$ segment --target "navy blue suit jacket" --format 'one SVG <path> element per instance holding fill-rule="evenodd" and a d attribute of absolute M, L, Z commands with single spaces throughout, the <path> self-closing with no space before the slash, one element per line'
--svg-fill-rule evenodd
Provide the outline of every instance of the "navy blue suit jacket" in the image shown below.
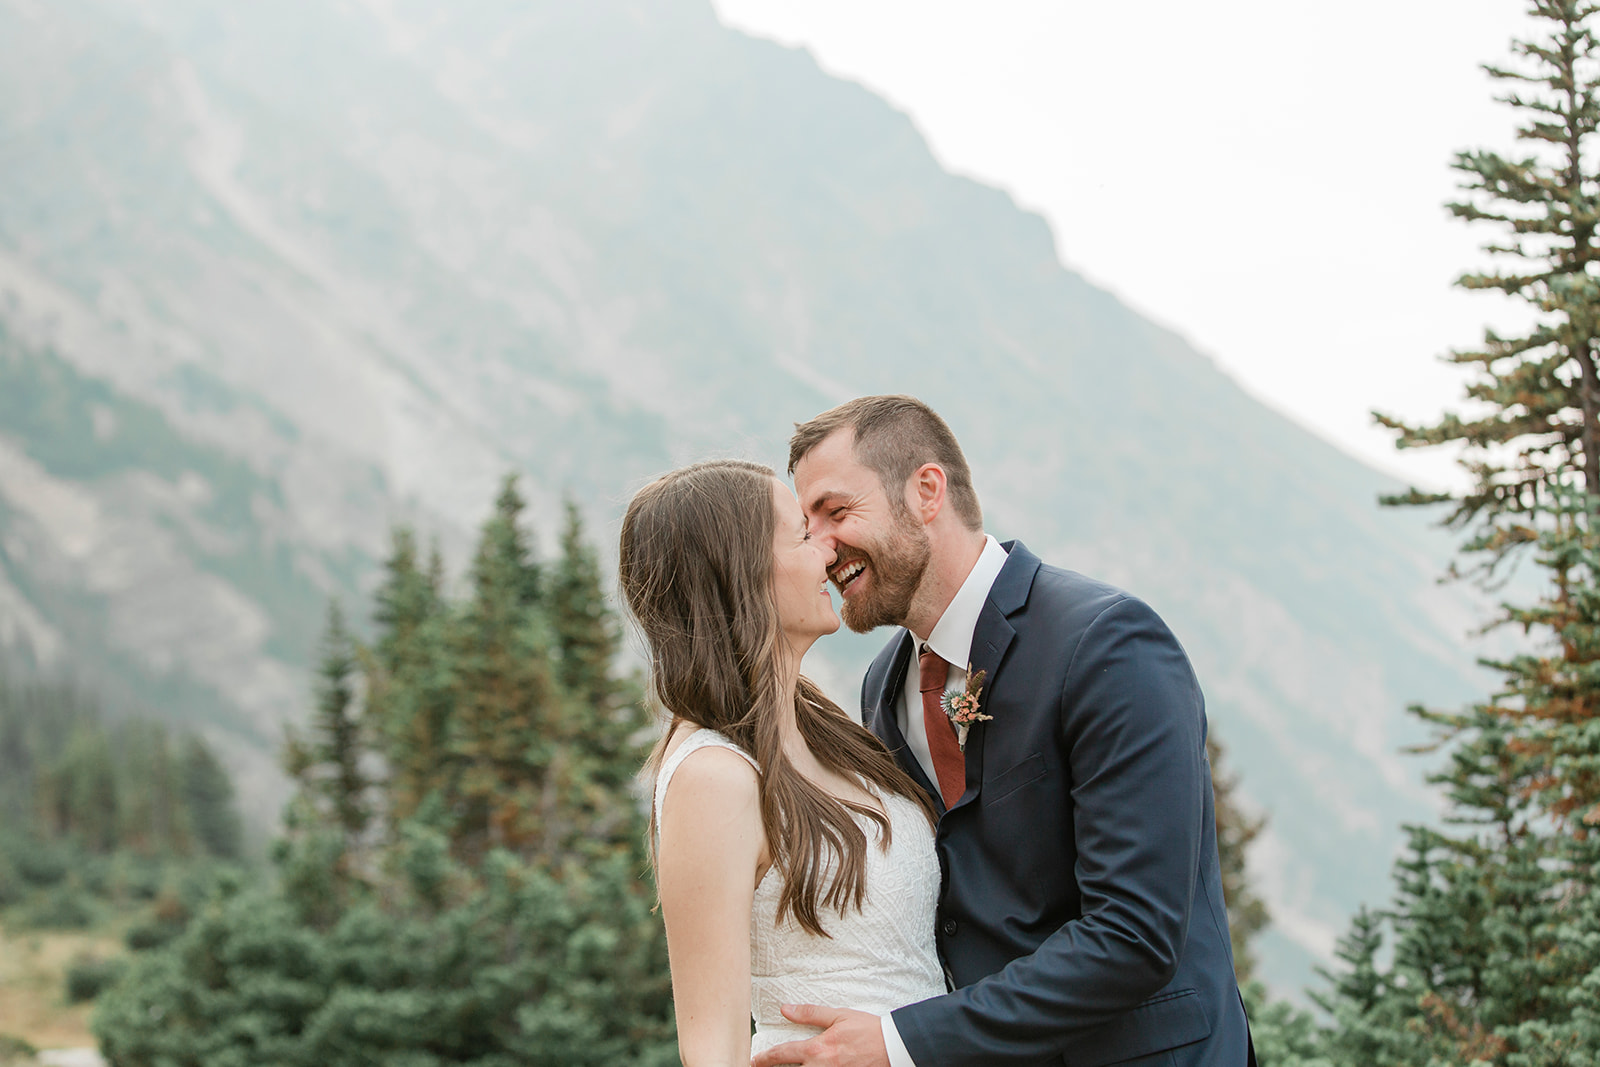
<path fill-rule="evenodd" d="M 980 699 L 987 720 L 972 727 L 966 747 L 966 791 L 939 819 L 936 844 L 943 872 L 937 942 L 954 992 L 894 1011 L 894 1024 L 919 1067 L 1033 1064 L 1241 1067 L 1247 1062 L 1248 1030 L 1236 985 L 1219 867 L 1202 695 L 1184 650 L 1159 617 L 1143 602 L 1108 585 L 1042 563 L 1019 542 L 1012 542 L 973 635 L 971 668 L 987 672 Z M 903 629 L 874 660 L 863 685 L 863 719 L 937 802 L 939 794 L 906 746 L 895 717 L 914 642 Z"/>

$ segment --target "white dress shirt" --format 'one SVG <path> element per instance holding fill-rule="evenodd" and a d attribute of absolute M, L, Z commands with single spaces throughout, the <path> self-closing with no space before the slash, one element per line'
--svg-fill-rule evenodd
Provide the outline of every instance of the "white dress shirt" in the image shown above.
<path fill-rule="evenodd" d="M 946 692 L 964 690 L 975 629 L 991 588 L 1007 558 L 1007 554 L 994 537 L 986 535 L 983 550 L 964 582 L 926 639 L 914 633 L 915 643 L 896 714 L 899 727 L 909 749 L 932 783 L 938 781 L 929 747 L 921 699 L 919 654 L 928 647 L 949 664 Z M 891 1067 L 916 1067 L 888 1013 L 881 1017 L 883 1035 Z"/>

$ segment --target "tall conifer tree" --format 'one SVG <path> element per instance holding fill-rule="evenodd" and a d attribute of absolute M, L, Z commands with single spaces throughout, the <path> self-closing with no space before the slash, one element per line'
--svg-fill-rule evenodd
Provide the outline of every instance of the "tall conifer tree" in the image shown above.
<path fill-rule="evenodd" d="M 619 687 L 613 672 L 620 636 L 615 618 L 604 595 L 598 553 L 584 538 L 582 519 L 576 504 L 569 500 L 565 504 L 565 519 L 560 538 L 560 552 L 550 583 L 550 614 L 558 645 L 560 683 L 569 695 L 597 708 L 611 704 Z"/>
<path fill-rule="evenodd" d="M 180 798 L 177 766 L 168 732 L 160 723 L 135 720 L 118 724 L 114 742 L 122 758 L 118 774 L 123 826 L 119 836 L 122 845 L 146 854 L 186 851 L 188 844 L 188 821 Z"/>
<path fill-rule="evenodd" d="M 1595 165 L 1595 137 L 1600 119 L 1600 50 L 1594 34 L 1596 6 L 1591 0 L 1533 0 L 1528 9 L 1545 36 L 1512 44 L 1518 66 L 1485 66 L 1486 72 L 1509 87 L 1502 99 L 1520 115 L 1517 136 L 1527 150 L 1516 157 L 1485 149 L 1458 153 L 1454 163 L 1469 196 L 1449 207 L 1461 220 L 1493 224 L 1503 235 L 1485 247 L 1505 268 L 1465 274 L 1458 283 L 1468 289 L 1497 290 L 1532 307 L 1538 317 L 1527 333 L 1508 337 L 1489 330 L 1481 348 L 1452 353 L 1448 360 L 1479 372 L 1466 394 L 1478 404 L 1475 415 L 1449 414 L 1433 425 L 1411 425 L 1375 412 L 1379 423 L 1397 431 L 1399 448 L 1459 443 L 1470 448 L 1462 463 L 1474 482 L 1463 494 L 1411 491 L 1390 503 L 1454 505 L 1446 521 L 1459 526 L 1477 524 L 1478 534 L 1467 550 L 1487 552 L 1491 565 L 1511 548 L 1535 540 L 1532 515 L 1564 487 L 1600 492 L 1600 380 L 1595 369 L 1600 328 L 1600 282 L 1592 274 L 1600 212 Z"/>
<path fill-rule="evenodd" d="M 1463 152 L 1456 159 L 1468 196 L 1451 210 L 1465 221 L 1495 225 L 1502 236 L 1487 248 L 1502 267 L 1462 277 L 1466 288 L 1497 290 L 1529 304 L 1537 314 L 1532 329 L 1511 338 L 1488 332 L 1483 347 L 1449 357 L 1479 372 L 1467 391 L 1477 408 L 1469 418 L 1451 414 L 1431 426 L 1411 426 L 1380 416 L 1406 447 L 1460 442 L 1472 485 L 1462 494 L 1410 492 L 1387 503 L 1450 503 L 1446 523 L 1473 531 L 1463 550 L 1488 575 L 1513 553 L 1534 555 L 1547 589 L 1533 606 L 1506 608 L 1505 620 L 1531 636 L 1531 650 L 1492 664 L 1506 679 L 1499 694 L 1461 713 L 1414 710 L 1437 727 L 1446 764 L 1431 780 L 1447 789 L 1449 833 L 1412 827 L 1410 853 L 1396 866 L 1397 893 L 1387 918 L 1394 937 L 1392 967 L 1370 983 L 1372 928 L 1359 928 L 1329 1004 L 1344 1028 L 1331 1040 L 1341 1063 L 1486 1063 L 1499 1065 L 1593 1063 L 1593 1054 L 1551 1036 L 1580 1026 L 1574 994 L 1600 964 L 1600 942 L 1562 936 L 1594 905 L 1593 881 L 1573 850 L 1584 847 L 1596 797 L 1589 770 L 1600 753 L 1600 617 L 1590 609 L 1600 592 L 1593 493 L 1600 490 L 1600 380 L 1596 373 L 1600 307 L 1596 238 L 1600 193 L 1595 134 L 1600 127 L 1600 46 L 1593 34 L 1600 8 L 1588 0 L 1534 0 L 1528 8 L 1542 36 L 1513 44 L 1516 66 L 1485 68 L 1510 89 L 1502 99 L 1518 111 L 1526 153 L 1514 159 L 1493 151 Z"/>
<path fill-rule="evenodd" d="M 235 801 L 232 779 L 210 747 L 197 736 L 191 735 L 185 739 L 179 759 L 180 784 L 188 819 L 200 846 L 210 855 L 225 859 L 239 859 L 244 853 L 243 829 Z"/>
<path fill-rule="evenodd" d="M 29 745 L 22 713 L 12 707 L 10 686 L 0 675 L 0 824 L 20 826 L 31 824 L 34 813 L 34 757 Z"/>
<path fill-rule="evenodd" d="M 73 837 L 92 852 L 109 852 L 115 847 L 120 819 L 120 799 L 116 786 L 115 768 L 108 736 L 99 722 L 85 720 L 78 725 L 51 775 L 53 781 L 57 832 Z"/>
<path fill-rule="evenodd" d="M 315 687 L 316 703 L 305 739 L 290 730 L 285 747 L 285 768 L 300 782 L 302 790 L 339 833 L 347 854 L 357 847 L 372 817 L 372 798 L 366 765 L 369 749 L 356 706 L 357 657 L 338 602 L 333 600 L 329 605 Z"/>
<path fill-rule="evenodd" d="M 1406 1062 L 1394 1044 L 1403 1039 L 1396 1010 L 1403 1002 L 1392 994 L 1389 975 L 1380 967 L 1379 956 L 1384 944 L 1383 917 L 1363 906 L 1354 918 L 1350 929 L 1338 942 L 1334 954 L 1339 963 L 1338 970 L 1318 969 L 1331 988 L 1324 992 L 1311 994 L 1313 1000 L 1334 1022 L 1325 1035 L 1322 1050 L 1328 1061 L 1341 1067 L 1348 1065 Z"/>
<path fill-rule="evenodd" d="M 385 793 L 391 819 L 397 822 L 411 817 L 431 794 L 442 794 L 449 780 L 446 753 L 453 709 L 454 691 L 450 613 L 443 594 L 443 567 L 435 546 L 425 569 L 419 565 L 415 534 L 407 527 L 394 530 L 392 552 L 385 564 L 385 579 L 375 595 L 376 643 L 361 654 L 367 686 L 365 715 L 386 763 L 389 780 Z"/>
<path fill-rule="evenodd" d="M 585 538 L 581 516 L 575 504 L 568 500 L 559 554 L 549 581 L 549 611 L 556 639 L 560 679 L 569 708 L 562 734 L 563 757 L 559 784 L 577 821 L 574 831 L 587 852 L 634 849 L 639 839 L 638 812 L 628 788 L 644 756 L 637 740 L 649 720 L 638 678 L 617 676 L 616 664 L 621 638 L 617 617 L 604 591 L 598 553 Z"/>
<path fill-rule="evenodd" d="M 552 854 L 567 828 L 551 794 L 557 789 L 549 770 L 558 757 L 558 742 L 565 728 L 563 703 L 554 674 L 548 624 L 539 609 L 540 573 L 521 522 L 524 505 L 513 476 L 507 478 L 490 519 L 485 524 L 471 568 L 471 593 L 455 633 L 456 693 L 448 753 L 452 767 L 449 806 L 456 820 L 455 842 L 465 857 L 479 856 L 492 846 Z"/>
<path fill-rule="evenodd" d="M 1214 811 L 1220 866 L 1236 974 L 1241 986 L 1251 980 L 1256 962 L 1251 942 L 1270 923 L 1266 903 L 1252 890 L 1247 877 L 1247 850 L 1265 826 L 1265 817 L 1252 816 L 1244 810 L 1235 794 L 1238 778 L 1224 769 L 1224 750 L 1213 731 L 1207 738 L 1207 750 L 1212 772 L 1215 800 Z"/>

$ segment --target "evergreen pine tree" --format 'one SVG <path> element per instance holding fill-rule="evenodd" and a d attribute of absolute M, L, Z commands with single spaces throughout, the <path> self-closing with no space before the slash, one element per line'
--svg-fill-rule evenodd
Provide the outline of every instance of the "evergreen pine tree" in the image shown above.
<path fill-rule="evenodd" d="M 208 745 L 196 735 L 189 735 L 185 740 L 179 759 L 179 778 L 187 819 L 199 844 L 206 854 L 223 859 L 239 859 L 243 854 L 243 829 L 235 803 L 231 778 Z"/>
<path fill-rule="evenodd" d="M 1507 693 L 1462 713 L 1417 712 L 1443 728 L 1448 762 L 1430 781 L 1445 788 L 1451 832 L 1411 826 L 1409 851 L 1396 865 L 1397 893 L 1387 915 L 1393 934 L 1393 963 L 1381 981 L 1370 981 L 1372 954 L 1344 957 L 1352 971 L 1333 978 L 1335 991 L 1328 1007 L 1339 1024 L 1329 1044 L 1338 1063 L 1381 1062 L 1422 1066 L 1434 1063 L 1563 1064 L 1578 1062 L 1554 1053 L 1543 1031 L 1572 1021 L 1570 991 L 1600 960 L 1595 951 L 1560 936 L 1573 911 L 1584 907 L 1592 889 L 1566 859 L 1567 846 L 1574 840 L 1541 804 L 1537 787 L 1546 758 L 1521 742 L 1531 720 L 1503 701 L 1529 684 L 1528 670 L 1549 677 L 1550 662 L 1523 655 L 1502 666 L 1508 673 Z M 1559 525 L 1541 536 L 1547 545 L 1568 537 Z M 1364 946 L 1371 927 L 1365 918 L 1354 942 Z"/>
<path fill-rule="evenodd" d="M 618 677 L 614 671 L 621 639 L 617 616 L 604 592 L 598 554 L 585 539 L 579 510 L 569 500 L 560 545 L 561 552 L 549 581 L 549 609 L 558 649 L 559 676 L 569 709 L 563 726 L 559 785 L 566 797 L 565 806 L 575 814 L 575 836 L 587 854 L 613 850 L 636 851 L 642 830 L 630 787 L 645 754 L 638 741 L 650 718 L 637 677 Z"/>
<path fill-rule="evenodd" d="M 1555 1019 L 1530 1021 L 1518 1027 L 1514 1036 L 1520 1047 L 1545 1048 L 1576 1067 L 1600 1067 L 1600 893 L 1593 888 L 1600 885 L 1600 837 L 1590 834 L 1565 838 L 1563 844 L 1566 864 L 1578 889 L 1568 906 L 1559 910 L 1559 924 L 1553 937 L 1566 968 L 1558 984 L 1571 1012 Z"/>
<path fill-rule="evenodd" d="M 1324 1053 L 1322 1032 L 1311 1014 L 1284 1001 L 1271 1001 L 1261 983 L 1253 982 L 1241 987 L 1241 994 L 1250 1024 L 1252 1039 L 1258 1063 L 1278 1067 L 1333 1067 L 1333 1062 Z"/>
<path fill-rule="evenodd" d="M 119 724 L 114 733 L 115 747 L 120 756 L 117 777 L 121 811 L 121 827 L 118 835 L 119 845 L 146 855 L 188 852 L 191 844 L 186 818 L 178 792 L 178 774 L 169 733 L 161 723 L 134 720 Z"/>
<path fill-rule="evenodd" d="M 374 647 L 360 653 L 367 685 L 364 715 L 385 762 L 389 779 L 385 792 L 389 817 L 396 822 L 410 818 L 430 795 L 444 792 L 448 778 L 446 754 L 453 711 L 454 689 L 450 613 L 443 596 L 442 562 L 435 546 L 426 569 L 419 567 L 415 534 L 404 526 L 394 531 L 392 552 L 385 565 L 385 578 L 375 597 L 374 619 L 378 634 Z"/>
<path fill-rule="evenodd" d="M 1270 922 L 1267 906 L 1250 886 L 1247 877 L 1247 849 L 1265 826 L 1265 818 L 1248 816 L 1236 799 L 1237 777 L 1223 770 L 1224 751 L 1213 730 L 1207 739 L 1207 751 L 1211 768 L 1214 792 L 1214 815 L 1224 896 L 1227 909 L 1236 975 L 1241 986 L 1250 983 L 1256 962 L 1251 942 Z"/>
<path fill-rule="evenodd" d="M 1326 993 L 1312 993 L 1312 999 L 1333 1021 L 1322 1052 L 1339 1067 L 1398 1061 L 1392 1047 L 1397 1037 L 1396 1022 L 1392 1008 L 1398 1002 L 1389 996 L 1389 976 L 1380 969 L 1378 956 L 1383 944 L 1382 919 L 1363 906 L 1352 921 L 1351 929 L 1339 940 L 1334 954 L 1342 966 L 1337 972 L 1318 968 L 1331 987 Z"/>
<path fill-rule="evenodd" d="M 60 835 L 70 837 L 91 852 L 106 853 L 115 847 L 120 819 L 120 806 L 109 739 L 99 722 L 84 720 L 77 725 L 59 759 L 49 773 L 53 830 Z"/>
<path fill-rule="evenodd" d="M 9 688 L 4 678 L 0 676 L 0 825 L 20 827 L 31 823 L 34 809 L 34 787 L 33 774 L 36 761 L 28 743 L 22 714 L 13 706 Z"/>
<path fill-rule="evenodd" d="M 448 800 L 455 821 L 454 840 L 462 856 L 472 859 L 495 847 L 556 856 L 571 829 L 559 805 L 557 776 L 550 771 L 560 754 L 558 742 L 566 729 L 564 702 L 555 678 L 548 624 L 538 607 L 539 571 L 520 523 L 524 503 L 509 476 L 485 526 L 471 568 L 471 594 L 455 631 L 455 695 L 448 753 L 452 771 Z"/>
<path fill-rule="evenodd" d="M 517 611 L 529 611 L 540 604 L 544 572 L 533 552 L 531 534 L 524 528 L 523 517 L 527 504 L 518 487 L 518 475 L 510 474 L 504 478 L 491 515 L 482 530 L 478 555 L 474 565 L 473 580 L 479 591 L 484 580 L 492 581 L 501 591 L 507 605 Z"/>
<path fill-rule="evenodd" d="M 363 837 L 373 816 L 373 800 L 365 766 L 369 750 L 355 705 L 356 651 L 337 601 L 331 601 L 314 688 L 315 705 L 306 737 L 292 728 L 286 729 L 284 765 L 299 789 L 286 814 L 287 828 L 305 838 L 305 852 L 315 852 L 329 878 L 328 892 L 342 895 L 349 887 L 344 884 L 360 867 Z"/>
<path fill-rule="evenodd" d="M 1371 956 L 1345 960 L 1352 970 L 1334 978 L 1339 1062 L 1542 1064 L 1587 1063 L 1577 1045 L 1551 1035 L 1576 1032 L 1575 993 L 1600 961 L 1593 944 L 1570 932 L 1593 904 L 1593 884 L 1573 850 L 1585 847 L 1588 814 L 1599 804 L 1600 615 L 1589 607 L 1597 596 L 1594 494 L 1600 491 L 1600 379 L 1595 371 L 1600 323 L 1600 281 L 1594 276 L 1600 197 L 1594 138 L 1600 124 L 1600 46 L 1593 31 L 1600 8 L 1588 0 L 1533 0 L 1528 9 L 1542 36 L 1512 44 L 1518 66 L 1485 68 L 1511 89 L 1502 99 L 1518 111 L 1526 153 L 1514 159 L 1492 151 L 1461 152 L 1455 161 L 1468 195 L 1450 209 L 1463 220 L 1492 224 L 1505 236 L 1487 248 L 1506 268 L 1464 275 L 1466 288 L 1496 290 L 1532 306 L 1535 324 L 1517 337 L 1487 333 L 1483 347 L 1449 357 L 1479 374 L 1467 390 L 1476 412 L 1417 427 L 1379 416 L 1379 422 L 1398 431 L 1400 448 L 1460 442 L 1471 486 L 1461 494 L 1412 492 L 1385 501 L 1394 504 L 1450 503 L 1446 523 L 1473 531 L 1462 552 L 1490 576 L 1512 555 L 1533 551 L 1547 590 L 1532 606 L 1507 607 L 1505 619 L 1531 637 L 1531 650 L 1496 663 L 1506 682 L 1490 700 L 1461 713 L 1417 712 L 1437 727 L 1447 765 L 1430 779 L 1447 789 L 1449 832 L 1412 828 L 1410 853 L 1397 865 L 1397 895 L 1389 911 L 1395 957 L 1372 998 L 1350 992 Z"/>
<path fill-rule="evenodd" d="M 1596 370 L 1600 283 L 1590 272 L 1600 211 L 1594 170 L 1595 136 L 1600 115 L 1600 51 L 1594 33 L 1596 6 L 1591 0 L 1532 0 L 1527 9 L 1546 36 L 1512 44 L 1522 68 L 1485 66 L 1490 76 L 1512 86 L 1502 100 L 1519 113 L 1518 139 L 1529 145 L 1527 154 L 1514 158 L 1489 150 L 1460 152 L 1454 163 L 1470 196 L 1449 207 L 1463 221 L 1492 223 L 1507 235 L 1486 249 L 1511 263 L 1510 270 L 1466 273 L 1458 282 L 1465 288 L 1497 290 L 1532 307 L 1538 313 L 1535 325 L 1521 336 L 1504 337 L 1490 330 L 1481 349 L 1451 353 L 1449 361 L 1474 368 L 1480 376 L 1466 391 L 1481 413 L 1465 417 L 1451 412 L 1435 424 L 1413 426 L 1375 412 L 1376 420 L 1397 432 L 1399 448 L 1461 443 L 1470 448 L 1462 463 L 1474 482 L 1463 494 L 1416 491 L 1387 500 L 1397 504 L 1453 504 L 1447 523 L 1479 526 L 1468 551 L 1484 551 L 1491 566 L 1508 551 L 1537 538 L 1530 517 L 1575 476 L 1575 488 L 1600 492 L 1600 382 Z"/>
<path fill-rule="evenodd" d="M 550 615 L 557 641 L 560 683 L 568 695 L 596 709 L 611 706 L 618 690 L 613 668 L 620 641 L 619 627 L 603 593 L 598 553 L 584 538 L 581 516 L 574 502 L 565 502 L 565 520 L 560 539 L 560 555 L 550 582 Z"/>
<path fill-rule="evenodd" d="M 366 749 L 354 707 L 355 654 L 352 640 L 346 629 L 338 602 L 330 603 L 322 656 L 318 672 L 317 703 L 313 723 L 317 761 L 328 770 L 321 787 L 335 820 L 348 842 L 354 842 L 364 832 L 371 817 L 366 776 L 362 766 Z"/>

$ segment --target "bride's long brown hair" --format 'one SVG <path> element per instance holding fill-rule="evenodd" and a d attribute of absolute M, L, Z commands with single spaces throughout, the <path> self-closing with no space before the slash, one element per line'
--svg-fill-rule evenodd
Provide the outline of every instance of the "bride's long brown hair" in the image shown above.
<path fill-rule="evenodd" d="M 645 766 L 653 781 L 671 738 L 683 722 L 719 731 L 752 755 L 760 766 L 759 794 L 762 823 L 773 863 L 783 878 L 777 918 L 792 913 L 804 930 L 827 937 L 818 914 L 824 906 L 842 914 L 847 907 L 860 908 L 864 899 L 867 838 L 852 812 L 875 821 L 885 850 L 892 839 L 889 821 L 877 808 L 833 796 L 800 773 L 783 753 L 781 706 L 792 699 L 799 732 L 819 762 L 848 780 L 857 780 L 916 801 L 932 823 L 935 817 L 930 801 L 893 760 L 882 743 L 802 676 L 793 695 L 785 691 L 781 626 L 773 584 L 776 513 L 772 496 L 774 471 L 752 462 L 724 460 L 696 464 L 667 474 L 638 492 L 627 509 L 620 536 L 619 581 L 628 607 L 649 645 L 651 694 L 671 720 Z M 657 823 L 652 805 L 650 839 L 653 857 Z M 830 855 L 836 862 L 832 879 L 824 885 Z"/>

